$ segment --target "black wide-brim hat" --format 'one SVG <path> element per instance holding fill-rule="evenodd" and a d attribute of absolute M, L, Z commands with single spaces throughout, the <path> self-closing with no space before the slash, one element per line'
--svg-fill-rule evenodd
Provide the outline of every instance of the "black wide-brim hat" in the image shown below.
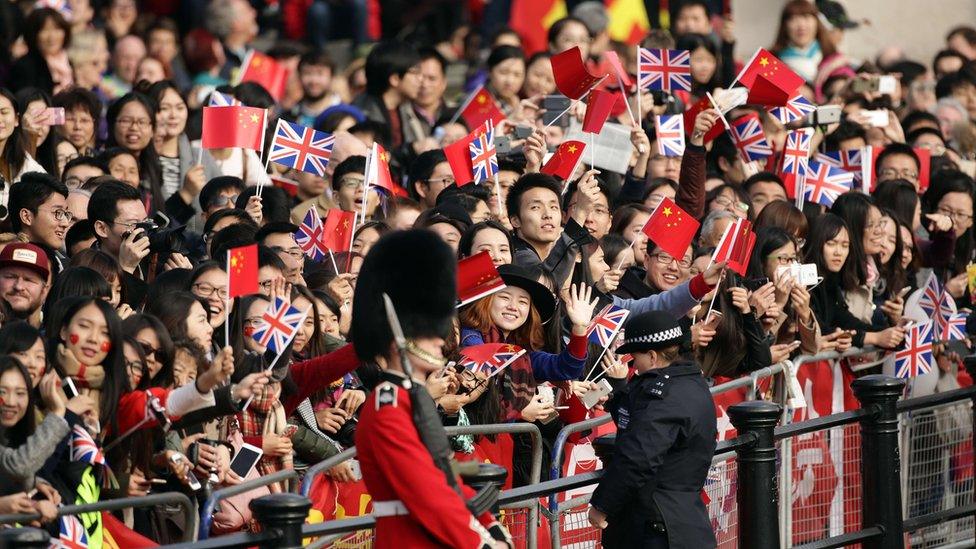
<path fill-rule="evenodd" d="M 542 323 L 546 323 L 553 317 L 556 306 L 556 300 L 554 295 L 546 286 L 539 282 L 531 269 L 515 264 L 499 265 L 497 269 L 505 285 L 521 288 L 528 293 L 540 317 Z"/>
<path fill-rule="evenodd" d="M 676 319 L 667 313 L 658 311 L 654 311 L 634 316 L 629 319 L 624 326 L 625 340 L 615 353 L 622 354 L 628 354 L 668 348 L 682 344 L 683 331 Z"/>

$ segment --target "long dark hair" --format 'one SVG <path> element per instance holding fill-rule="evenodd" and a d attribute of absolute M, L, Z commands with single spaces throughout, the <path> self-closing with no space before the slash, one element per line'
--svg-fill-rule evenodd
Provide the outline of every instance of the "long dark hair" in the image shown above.
<path fill-rule="evenodd" d="M 14 426 L 4 430 L 3 434 L 5 439 L 4 446 L 11 448 L 17 448 L 26 442 L 28 437 L 32 435 L 35 429 L 36 394 L 33 390 L 30 376 L 26 368 L 15 358 L 8 355 L 0 355 L 0 376 L 9 371 L 16 371 L 22 375 L 28 395 L 28 402 L 24 416 Z"/>
<path fill-rule="evenodd" d="M 188 334 L 187 323 L 193 303 L 200 304 L 203 309 L 209 317 L 210 313 L 209 304 L 203 299 L 187 291 L 172 292 L 163 299 L 153 301 L 151 310 L 146 311 L 156 316 L 165 328 L 173 341 L 180 341 L 193 342 Z M 211 349 L 201 349 L 206 355 Z"/>
<path fill-rule="evenodd" d="M 706 91 L 710 91 L 721 85 L 721 80 L 722 68 L 724 61 L 714 41 L 711 37 L 700 34 L 689 33 L 679 36 L 674 47 L 680 50 L 686 50 L 691 54 L 699 48 L 705 48 L 715 59 L 715 69 L 709 81 L 702 83 L 696 81 L 692 82 L 692 92 L 696 95 L 701 95 Z"/>
<path fill-rule="evenodd" d="M 827 29 L 819 19 L 819 12 L 815 5 L 807 0 L 790 0 L 782 9 L 779 27 L 775 41 L 771 49 L 772 54 L 778 54 L 790 45 L 787 27 L 788 20 L 793 17 L 806 15 L 813 16 L 817 21 L 817 27 L 816 40 L 819 44 L 824 59 L 836 53 L 836 48 L 827 33 Z"/>
<path fill-rule="evenodd" d="M 769 255 L 773 252 L 789 243 L 793 243 L 799 257 L 799 250 L 793 237 L 784 229 L 777 227 L 762 227 L 756 233 L 756 240 L 751 258 L 747 270 L 747 276 L 751 278 L 762 278 L 767 276 L 765 272 L 765 262 Z"/>
<path fill-rule="evenodd" d="M 105 320 L 108 330 L 109 339 L 113 344 L 102 363 L 105 377 L 102 383 L 99 406 L 99 417 L 104 429 L 107 420 L 112 436 L 119 436 L 117 412 L 119 399 L 128 383 L 125 373 L 123 349 L 118 343 L 122 341 L 123 335 L 120 318 L 109 303 L 101 298 L 87 296 L 74 298 L 66 297 L 62 301 L 69 302 L 60 320 L 57 330 L 48 334 L 48 356 L 57 356 L 57 345 L 63 343 L 60 337 L 61 328 L 67 327 L 75 315 L 83 308 L 93 304 L 99 309 Z M 64 372 L 58 364 L 58 374 L 64 377 Z"/>
<path fill-rule="evenodd" d="M 143 189 L 150 193 L 154 209 L 162 209 L 164 202 L 161 186 L 161 167 L 158 154 L 155 148 L 152 136 L 147 145 L 138 155 L 138 160 Z M 109 130 L 108 131 L 107 146 L 123 146 L 115 139 L 115 127 L 117 119 L 123 107 L 130 102 L 136 102 L 143 106 L 150 120 L 150 131 L 154 137 L 157 124 L 155 114 L 157 110 L 155 102 L 144 94 L 137 92 L 130 92 L 118 99 L 109 106 L 106 116 Z"/>
<path fill-rule="evenodd" d="M 974 183 L 972 178 L 958 170 L 943 170 L 933 175 L 932 184 L 924 196 L 924 208 L 926 213 L 935 213 L 942 198 L 949 193 L 962 193 L 968 195 L 972 201 L 974 194 Z M 974 229 L 972 226 L 967 232 L 956 238 L 955 251 L 954 273 L 965 272 L 967 266 L 972 260 L 974 252 Z"/>
<path fill-rule="evenodd" d="M 827 213 L 819 218 L 818 222 L 814 225 L 807 243 L 805 261 L 816 265 L 819 273 L 826 279 L 824 284 L 834 283 L 845 289 L 855 288 L 858 284 L 857 275 L 852 265 L 852 257 L 850 253 L 837 274 L 830 272 L 825 259 L 823 249 L 827 242 L 837 237 L 842 229 L 847 232 L 853 248 L 853 239 L 851 232 L 843 218 L 831 213 Z"/>
<path fill-rule="evenodd" d="M 472 255 L 472 248 L 474 239 L 478 233 L 484 230 L 493 229 L 500 231 L 507 238 L 511 252 L 514 255 L 515 248 L 513 239 L 510 232 L 505 229 L 505 227 L 498 222 L 493 220 L 488 220 L 473 225 L 467 228 L 462 234 L 458 242 L 458 258 L 461 259 Z"/>
<path fill-rule="evenodd" d="M 33 155 L 34 159 L 49 173 L 59 177 L 61 175 L 57 173 L 56 155 L 57 133 L 52 127 L 43 143 L 37 145 Z M 50 95 L 47 91 L 33 87 L 28 87 L 22 89 L 16 93 L 18 119 L 25 114 L 30 103 L 37 101 L 42 101 L 46 107 L 52 107 L 52 99 Z"/>
<path fill-rule="evenodd" d="M 161 364 L 160 370 L 151 379 L 145 375 L 140 387 L 148 382 L 151 386 L 162 387 L 172 387 L 174 383 L 173 364 L 175 353 L 173 342 L 168 331 L 163 323 L 156 317 L 150 314 L 139 313 L 131 315 L 122 321 L 123 330 L 127 338 L 131 338 L 138 343 L 136 339 L 138 333 L 146 329 L 152 330 L 156 336 L 159 346 L 155 353 L 155 360 Z M 139 344 L 140 356 L 145 354 L 141 344 Z M 147 357 L 143 356 L 144 362 Z"/>
<path fill-rule="evenodd" d="M 313 320 L 313 332 L 306 343 L 302 353 L 306 359 L 317 357 L 326 354 L 326 341 L 320 325 L 318 321 L 319 309 L 315 295 L 307 287 L 299 285 L 292 285 L 292 298 L 293 300 L 300 296 L 309 301 L 312 307 L 308 314 Z"/>
<path fill-rule="evenodd" d="M 251 294 L 235 299 L 228 318 L 230 325 L 230 340 L 229 344 L 233 350 L 235 365 L 242 364 L 246 349 L 245 344 L 244 325 L 247 315 L 247 311 L 255 301 L 260 300 L 270 303 L 270 298 L 262 294 Z M 237 381 L 251 372 L 240 372 L 244 375 L 239 375 L 236 370 L 233 380 Z"/>
<path fill-rule="evenodd" d="M 856 192 L 848 192 L 837 198 L 830 211 L 843 219 L 846 224 L 850 240 L 849 257 L 848 264 L 844 267 L 853 271 L 855 284 L 847 286 L 849 280 L 843 276 L 844 283 L 843 289 L 849 291 L 859 286 L 867 284 L 867 263 L 868 259 L 863 246 L 863 241 L 866 229 L 867 218 L 872 207 L 875 207 L 872 200 L 869 196 Z"/>
<path fill-rule="evenodd" d="M 920 201 L 918 193 L 909 181 L 902 179 L 893 179 L 879 183 L 872 194 L 875 204 L 880 208 L 889 210 L 896 220 L 903 222 L 910 227 L 912 227 L 916 210 Z"/>
<path fill-rule="evenodd" d="M 11 184 L 23 167 L 27 156 L 24 136 L 22 128 L 19 124 L 13 128 L 3 147 L 2 161 L 9 173 L 9 177 L 5 174 L 0 174 L 6 179 L 7 184 Z M 7 88 L 0 88 L 0 95 L 8 100 L 18 120 L 21 114 L 16 98 Z"/>
<path fill-rule="evenodd" d="M 895 247 L 893 252 L 887 263 L 879 265 L 879 270 L 885 285 L 884 289 L 886 294 L 890 296 L 894 295 L 905 286 L 907 279 L 907 274 L 905 269 L 901 265 L 901 258 L 904 245 L 901 235 L 899 226 L 900 218 L 895 212 L 887 208 L 880 208 L 883 217 L 889 218 L 895 229 Z"/>

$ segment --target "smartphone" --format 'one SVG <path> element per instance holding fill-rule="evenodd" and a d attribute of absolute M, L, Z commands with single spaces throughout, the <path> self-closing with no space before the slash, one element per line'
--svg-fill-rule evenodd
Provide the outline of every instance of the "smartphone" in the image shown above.
<path fill-rule="evenodd" d="M 747 279 L 743 279 L 742 283 L 745 288 L 750 291 L 754 292 L 763 286 L 770 282 L 767 277 L 761 277 L 759 278 Z"/>
<path fill-rule="evenodd" d="M 533 131 L 533 127 L 517 125 L 514 129 L 516 139 L 526 139 L 531 135 Z"/>
<path fill-rule="evenodd" d="M 554 405 L 554 390 L 552 386 L 546 385 L 541 385 L 537 387 L 537 394 L 542 396 L 543 403 L 547 403 L 550 405 Z"/>
<path fill-rule="evenodd" d="M 65 377 L 62 381 L 62 388 L 66 395 L 69 400 L 77 396 L 80 394 L 74 385 L 73 380 L 69 377 Z"/>
<path fill-rule="evenodd" d="M 861 111 L 861 115 L 865 117 L 869 125 L 873 127 L 886 127 L 889 123 L 889 111 L 884 109 L 880 109 L 878 110 L 867 110 Z"/>
<path fill-rule="evenodd" d="M 897 82 L 894 76 L 890 75 L 883 75 L 877 78 L 877 93 L 892 95 L 896 90 Z"/>
<path fill-rule="evenodd" d="M 355 459 L 350 459 L 348 462 L 352 473 L 355 480 L 358 481 L 362 479 L 361 467 L 359 461 Z"/>
<path fill-rule="evenodd" d="M 251 471 L 262 456 L 264 450 L 250 444 L 244 443 L 235 455 L 230 465 L 231 470 L 244 479 Z"/>
<path fill-rule="evenodd" d="M 65 109 L 62 107 L 48 107 L 42 111 L 38 119 L 38 121 L 41 125 L 52 126 L 65 124 Z"/>
<path fill-rule="evenodd" d="M 903 288 L 896 295 L 900 298 L 904 298 L 911 290 L 911 286 L 907 286 Z"/>
<path fill-rule="evenodd" d="M 879 87 L 879 81 L 877 77 L 873 75 L 868 76 L 856 77 L 851 83 L 851 90 L 853 93 L 860 94 L 872 92 L 877 92 Z"/>
<path fill-rule="evenodd" d="M 831 124 L 840 122 L 842 115 L 842 110 L 840 106 L 836 105 L 818 106 L 814 111 L 807 115 L 800 127 L 808 127 Z"/>
<path fill-rule="evenodd" d="M 497 154 L 508 154 L 512 151 L 511 143 L 511 139 L 509 136 L 501 135 L 496 135 L 494 139 L 495 149 Z"/>
<path fill-rule="evenodd" d="M 202 486 L 197 477 L 193 474 L 192 469 L 186 473 L 187 479 L 187 483 L 190 488 L 194 491 L 200 490 Z M 177 453 L 170 456 L 170 461 L 175 464 L 181 463 L 186 458 L 181 454 Z"/>
<path fill-rule="evenodd" d="M 609 394 L 612 390 L 612 388 L 606 379 L 601 379 L 598 384 L 597 388 L 589 391 L 583 395 L 581 401 L 588 410 L 598 403 L 601 398 Z"/>
<path fill-rule="evenodd" d="M 542 116 L 542 123 L 548 125 L 570 107 L 572 100 L 565 96 L 557 94 L 558 95 L 549 95 L 544 97 L 542 106 L 545 111 Z M 570 121 L 570 117 L 566 116 L 562 116 L 559 120 L 556 125 L 564 128 L 569 126 Z"/>

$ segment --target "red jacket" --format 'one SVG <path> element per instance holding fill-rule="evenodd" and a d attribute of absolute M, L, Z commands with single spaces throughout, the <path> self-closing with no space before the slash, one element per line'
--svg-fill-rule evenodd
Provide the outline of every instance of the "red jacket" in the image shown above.
<path fill-rule="evenodd" d="M 412 419 L 412 406 L 408 391 L 386 380 L 370 394 L 361 410 L 356 436 L 357 456 L 360 462 L 363 479 L 374 502 L 399 501 L 409 510 L 409 515 L 378 517 L 376 523 L 375 548 L 430 547 L 477 548 L 490 546 L 492 539 L 486 528 L 495 525 L 495 518 L 488 512 L 476 519 L 467 508 L 464 501 L 449 485 L 421 440 Z M 473 490 L 462 485 L 466 497 L 473 495 Z"/>

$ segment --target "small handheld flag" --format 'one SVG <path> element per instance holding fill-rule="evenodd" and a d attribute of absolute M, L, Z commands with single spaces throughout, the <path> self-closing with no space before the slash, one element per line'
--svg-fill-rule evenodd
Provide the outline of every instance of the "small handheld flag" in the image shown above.
<path fill-rule="evenodd" d="M 477 374 L 482 374 L 489 378 L 499 373 L 510 364 L 526 353 L 524 349 L 515 345 L 500 343 L 488 343 L 484 344 L 471 346 L 461 349 L 461 357 L 460 364 L 466 369 Z"/>
<path fill-rule="evenodd" d="M 595 316 L 591 322 L 587 330 L 587 336 L 590 342 L 603 348 L 607 347 L 620 330 L 629 315 L 629 311 L 609 304 Z"/>
<path fill-rule="evenodd" d="M 802 129 L 791 131 L 787 136 L 783 153 L 783 160 L 781 173 L 785 174 L 802 175 L 806 173 L 808 166 L 811 142 L 814 131 L 810 128 L 802 128 Z"/>
<path fill-rule="evenodd" d="M 458 261 L 457 270 L 457 289 L 459 302 L 457 306 L 460 307 L 492 294 L 504 288 L 505 284 L 497 270 L 489 253 L 485 251 Z"/>
<path fill-rule="evenodd" d="M 810 161 L 805 174 L 801 178 L 803 196 L 805 201 L 831 207 L 840 195 L 853 190 L 853 174 L 842 169 L 831 166 Z"/>
<path fill-rule="evenodd" d="M 258 292 L 258 253 L 256 244 L 228 249 L 227 267 L 228 279 L 228 299 Z"/>
<path fill-rule="evenodd" d="M 672 115 L 655 115 L 656 141 L 659 154 L 668 157 L 678 157 L 683 156 L 685 149 L 685 143 L 684 120 L 683 115 L 678 114 Z"/>
<path fill-rule="evenodd" d="M 933 361 L 933 321 L 923 323 L 913 324 L 907 331 L 902 348 L 895 353 L 895 376 L 901 378 L 910 378 L 931 372 Z"/>
<path fill-rule="evenodd" d="M 494 141 L 494 126 L 490 119 L 482 126 L 481 131 L 469 145 L 473 175 L 474 177 L 473 182 L 476 184 L 489 180 L 498 172 L 498 163 Z"/>
<path fill-rule="evenodd" d="M 308 211 L 303 219 L 302 223 L 294 234 L 296 242 L 306 255 L 312 260 L 317 262 L 324 258 L 327 251 L 323 241 L 323 227 L 321 219 L 318 214 L 317 210 L 313 205 Z"/>
<path fill-rule="evenodd" d="M 700 226 L 697 220 L 678 206 L 669 198 L 665 197 L 652 214 L 643 228 L 644 234 L 660 248 L 678 261 L 682 260 Z"/>
<path fill-rule="evenodd" d="M 650 89 L 671 92 L 682 90 L 691 92 L 691 79 L 690 52 L 686 50 L 656 49 L 639 48 L 638 71 L 638 87 L 642 90 Z"/>
<path fill-rule="evenodd" d="M 294 337 L 307 315 L 307 311 L 303 312 L 291 306 L 290 302 L 280 297 L 276 297 L 261 317 L 261 322 L 252 335 L 252 339 L 267 349 L 280 354 Z"/>
<path fill-rule="evenodd" d="M 797 94 L 789 99 L 785 106 L 773 108 L 768 112 L 783 124 L 787 124 L 805 117 L 816 110 L 816 106 L 814 105 L 802 95 Z"/>
<path fill-rule="evenodd" d="M 733 140 L 743 162 L 761 161 L 772 155 L 772 149 L 767 140 L 757 113 L 753 112 L 738 119 L 732 123 L 731 132 Z"/>
<path fill-rule="evenodd" d="M 325 175 L 325 169 L 330 159 L 335 138 L 330 134 L 279 119 L 271 145 L 269 160 L 286 167 L 313 174 L 321 177 Z"/>

